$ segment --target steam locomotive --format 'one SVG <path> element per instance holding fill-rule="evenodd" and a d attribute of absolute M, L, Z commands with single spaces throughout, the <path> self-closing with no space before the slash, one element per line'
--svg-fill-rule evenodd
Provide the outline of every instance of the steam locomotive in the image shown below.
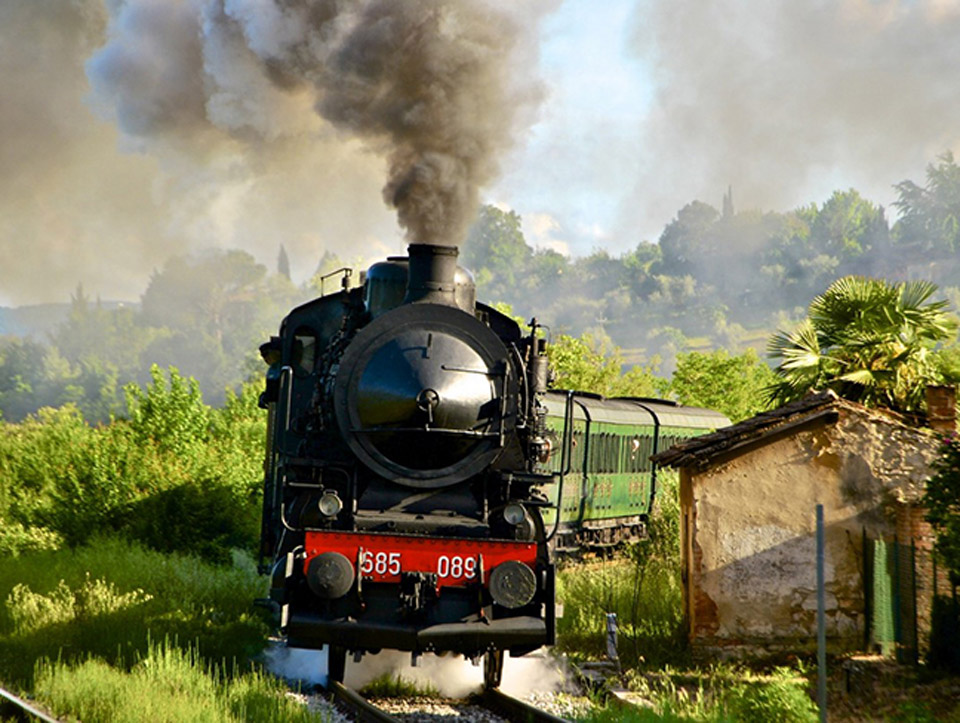
<path fill-rule="evenodd" d="M 373 264 L 358 288 L 345 288 L 293 309 L 260 353 L 269 365 L 261 404 L 269 410 L 261 543 L 261 568 L 270 575 L 270 598 L 289 647 L 329 648 L 329 677 L 342 681 L 348 650 L 357 655 L 385 648 L 422 652 L 452 652 L 483 661 L 486 685 L 499 685 L 505 651 L 518 656 L 554 642 L 556 626 L 554 596 L 556 554 L 585 545 L 609 545 L 642 532 L 654 498 L 657 474 L 648 457 L 673 439 L 705 432 L 728 423 L 722 415 L 658 400 L 606 400 L 592 395 L 549 391 L 546 343 L 534 319 L 527 334 L 508 316 L 476 300 L 472 276 L 457 264 L 457 248 L 413 243 L 405 256 Z"/>

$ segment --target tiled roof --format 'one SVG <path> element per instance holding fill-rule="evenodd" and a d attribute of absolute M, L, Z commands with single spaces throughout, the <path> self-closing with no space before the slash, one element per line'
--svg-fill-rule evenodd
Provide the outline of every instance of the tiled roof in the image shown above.
<path fill-rule="evenodd" d="M 696 437 L 677 444 L 651 458 L 659 465 L 676 467 L 702 466 L 718 455 L 816 420 L 835 421 L 838 405 L 868 411 L 860 405 L 840 398 L 831 390 L 820 392 L 813 392 L 800 399 L 773 410 L 762 413 L 737 424 L 722 428 L 712 433 Z"/>

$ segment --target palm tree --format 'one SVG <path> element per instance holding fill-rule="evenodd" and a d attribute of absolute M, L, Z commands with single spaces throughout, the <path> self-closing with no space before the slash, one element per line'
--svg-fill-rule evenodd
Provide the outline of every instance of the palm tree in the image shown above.
<path fill-rule="evenodd" d="M 893 284 L 884 280 L 847 276 L 837 280 L 810 304 L 808 316 L 793 332 L 777 331 L 768 344 L 768 355 L 781 361 L 775 371 L 782 379 L 768 389 L 771 401 L 785 403 L 801 397 L 812 389 L 832 389 L 841 396 L 871 406 L 880 406 L 904 412 L 918 411 L 922 406 L 926 384 L 943 382 L 932 352 L 937 343 L 951 338 L 956 330 L 956 322 L 945 312 L 947 301 L 928 301 L 937 290 L 936 284 L 925 281 L 913 281 Z"/>

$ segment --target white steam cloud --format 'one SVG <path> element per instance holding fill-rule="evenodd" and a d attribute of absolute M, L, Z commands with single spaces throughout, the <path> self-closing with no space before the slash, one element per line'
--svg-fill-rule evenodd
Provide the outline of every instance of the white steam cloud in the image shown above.
<path fill-rule="evenodd" d="M 636 190 L 622 211 L 622 229 L 648 228 L 651 220 L 662 226 L 681 206 L 696 198 L 716 205 L 730 183 L 739 207 L 785 210 L 825 198 L 822 192 L 853 185 L 870 199 L 886 204 L 895 197 L 891 185 L 908 177 L 921 182 L 924 166 L 945 150 L 960 151 L 960 95 L 957 91 L 957 69 L 960 65 L 960 3 L 948 0 L 771 0 L 761 3 L 732 0 L 704 3 L 693 0 L 652 0 L 637 7 L 633 48 L 653 67 L 658 90 L 649 116 L 643 121 Z"/>

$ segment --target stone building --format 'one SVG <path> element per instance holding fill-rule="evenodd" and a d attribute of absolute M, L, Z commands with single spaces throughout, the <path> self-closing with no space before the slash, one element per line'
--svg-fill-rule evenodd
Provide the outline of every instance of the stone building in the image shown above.
<path fill-rule="evenodd" d="M 863 649 L 865 643 L 864 538 L 890 540 L 907 532 L 918 545 L 931 546 L 929 531 L 917 506 L 939 442 L 934 431 L 909 424 L 903 418 L 841 399 L 831 391 L 813 394 L 780 408 L 673 447 L 653 458 L 660 464 L 679 468 L 685 613 L 694 652 L 733 654 L 815 650 L 817 601 L 816 578 L 816 505 L 824 506 L 827 640 L 832 651 Z M 930 599 L 931 580 L 918 576 L 918 597 Z M 948 402 L 930 409 L 955 409 L 952 396 Z"/>

